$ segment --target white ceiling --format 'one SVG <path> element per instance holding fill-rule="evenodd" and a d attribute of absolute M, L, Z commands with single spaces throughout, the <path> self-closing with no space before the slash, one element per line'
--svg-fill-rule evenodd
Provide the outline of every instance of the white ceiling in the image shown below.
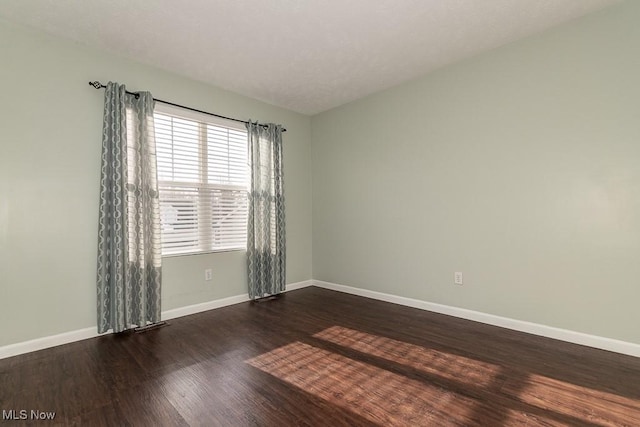
<path fill-rule="evenodd" d="M 305 114 L 315 114 L 419 76 L 442 66 L 513 41 L 617 2 L 619 0 L 181 0 L 0 0 L 0 15 L 7 20 L 23 24 L 97 48 L 113 52 L 204 82 Z"/>

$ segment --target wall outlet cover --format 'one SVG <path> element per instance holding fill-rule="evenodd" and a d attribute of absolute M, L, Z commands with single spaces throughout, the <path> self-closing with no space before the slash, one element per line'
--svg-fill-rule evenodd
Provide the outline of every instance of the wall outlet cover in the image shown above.
<path fill-rule="evenodd" d="M 459 285 L 463 285 L 463 273 L 461 272 L 455 272 L 454 275 L 454 284 Z"/>

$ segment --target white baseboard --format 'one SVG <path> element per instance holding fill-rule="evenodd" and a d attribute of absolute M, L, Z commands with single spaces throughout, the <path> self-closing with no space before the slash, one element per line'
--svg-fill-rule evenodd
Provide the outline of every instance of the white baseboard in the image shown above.
<path fill-rule="evenodd" d="M 99 335 L 97 331 L 97 326 L 91 327 L 40 338 L 8 345 L 0 347 L 0 359 L 11 357 L 17 355 L 36 351 L 86 339 L 95 337 Z"/>
<path fill-rule="evenodd" d="M 312 286 L 328 289 L 434 312 L 528 333 L 628 355 L 640 357 L 640 345 L 632 343 L 543 325 L 435 303 L 389 294 L 316 280 L 309 280 L 286 285 L 286 292 Z M 6 358 L 99 336 L 96 326 L 77 330 L 8 345 L 0 347 L 0 359 Z M 167 320 L 198 313 L 214 309 L 249 301 L 248 293 L 165 311 L 162 314 L 162 319 Z"/>
<path fill-rule="evenodd" d="M 286 292 L 301 289 L 307 287 L 313 286 L 314 281 L 312 280 L 305 280 L 307 281 L 303 281 L 290 284 L 286 285 Z"/>
<path fill-rule="evenodd" d="M 583 333 L 499 316 L 471 310 L 409 298 L 322 281 L 314 280 L 313 285 L 318 287 L 341 292 L 365 297 L 429 311 L 519 331 L 591 347 L 637 357 L 640 357 L 640 344 L 632 343 Z"/>
<path fill-rule="evenodd" d="M 162 312 L 162 319 L 167 320 L 215 309 L 249 301 L 250 299 L 248 294 L 243 294 L 225 298 L 192 305 L 169 310 Z M 299 289 L 313 285 L 313 281 L 311 280 L 287 284 L 286 287 L 285 292 Z"/>
<path fill-rule="evenodd" d="M 190 315 L 210 310 L 224 307 L 248 301 L 250 300 L 248 294 L 244 294 L 205 302 L 169 310 L 162 312 L 162 320 L 167 320 Z"/>
<path fill-rule="evenodd" d="M 97 333 L 97 326 L 91 327 L 40 338 L 8 345 L 0 347 L 0 359 L 40 350 L 65 344 L 95 337 L 102 335 Z M 173 309 L 163 311 L 161 317 L 163 320 L 167 320 L 198 313 L 214 309 L 249 301 L 249 294 L 244 294 Z M 313 285 L 313 280 L 307 280 L 286 285 L 286 292 L 299 289 Z"/>

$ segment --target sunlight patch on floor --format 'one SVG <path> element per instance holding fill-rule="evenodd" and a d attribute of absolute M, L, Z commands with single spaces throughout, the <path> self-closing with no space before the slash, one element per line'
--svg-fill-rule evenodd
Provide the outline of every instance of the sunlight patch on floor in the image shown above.
<path fill-rule="evenodd" d="M 444 419 L 447 424 L 461 425 L 477 419 L 492 420 L 501 425 L 518 425 L 531 423 L 546 425 L 586 424 L 591 425 L 615 425 L 610 422 L 612 414 L 626 425 L 638 425 L 636 417 L 640 409 L 640 401 L 633 399 L 532 373 L 506 370 L 501 366 L 450 353 L 338 326 L 333 326 L 313 335 L 314 338 L 409 368 L 417 373 L 428 374 L 422 379 L 418 376 L 393 372 L 328 350 L 297 341 L 245 361 L 250 365 L 279 379 L 380 425 L 441 425 Z M 504 402 L 487 404 L 485 396 L 502 395 Z M 476 399 L 474 392 L 483 397 L 481 401 Z M 432 383 L 429 378 L 441 379 Z M 470 394 L 460 392 L 469 389 Z"/>
<path fill-rule="evenodd" d="M 557 413 L 581 419 L 599 425 L 621 425 L 609 422 L 613 413 L 624 425 L 635 426 L 640 425 L 638 414 L 640 410 L 640 401 L 620 396 L 615 394 L 586 387 L 535 374 L 529 374 L 523 385 L 522 380 L 517 383 L 508 379 L 500 390 L 507 393 L 513 390 L 519 400 L 533 406 L 543 409 L 550 409 Z M 589 414 L 586 418 L 585 413 Z"/>
<path fill-rule="evenodd" d="M 493 381 L 495 376 L 500 370 L 499 366 L 453 354 L 439 351 L 396 340 L 338 326 L 333 326 L 314 335 L 314 337 L 345 347 L 413 368 L 420 371 L 453 380 L 458 381 L 462 378 L 466 379 L 468 383 L 483 387 L 489 386 Z"/>
<path fill-rule="evenodd" d="M 299 342 L 295 342 L 248 360 L 248 364 L 316 396 L 355 413 L 373 422 L 383 425 L 433 425 L 444 417 L 454 423 L 463 422 L 471 415 L 477 402 L 465 396 L 459 395 L 445 389 L 390 372 L 386 370 Z"/>

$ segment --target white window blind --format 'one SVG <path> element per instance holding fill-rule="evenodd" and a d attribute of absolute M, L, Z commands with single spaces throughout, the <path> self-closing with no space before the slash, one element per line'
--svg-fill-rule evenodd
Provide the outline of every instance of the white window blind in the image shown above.
<path fill-rule="evenodd" d="M 230 250 L 246 249 L 247 195 L 248 182 L 247 133 L 244 129 L 211 121 L 209 116 L 204 115 L 196 117 L 156 108 L 154 116 L 158 171 L 162 243 L 162 255 L 171 255 Z"/>

